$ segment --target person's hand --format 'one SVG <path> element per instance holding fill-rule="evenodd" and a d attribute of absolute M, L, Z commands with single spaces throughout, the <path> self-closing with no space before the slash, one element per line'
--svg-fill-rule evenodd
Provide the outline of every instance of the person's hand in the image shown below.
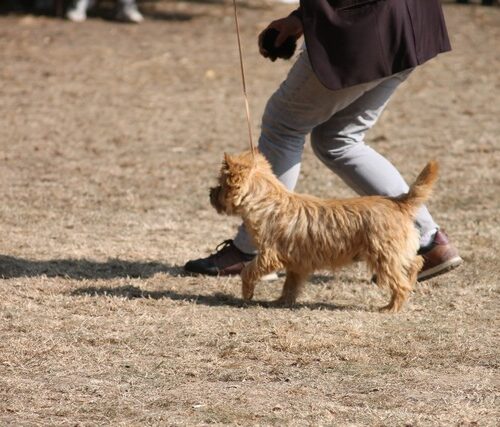
<path fill-rule="evenodd" d="M 302 23 L 296 16 L 290 15 L 288 17 L 276 20 L 271 22 L 260 34 L 258 39 L 259 51 L 263 57 L 269 57 L 269 53 L 263 48 L 262 43 L 263 37 L 265 32 L 270 28 L 276 29 L 279 33 L 275 41 L 275 46 L 277 47 L 281 46 L 288 37 L 293 37 L 297 39 L 301 36 L 303 32 L 303 28 Z"/>

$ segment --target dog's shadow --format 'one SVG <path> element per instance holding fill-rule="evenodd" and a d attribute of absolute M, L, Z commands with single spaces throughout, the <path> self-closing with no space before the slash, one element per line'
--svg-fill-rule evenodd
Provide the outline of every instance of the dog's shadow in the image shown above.
<path fill-rule="evenodd" d="M 76 296 L 107 297 L 113 297 L 131 300 L 138 299 L 147 299 L 158 300 L 167 299 L 175 301 L 181 301 L 210 306 L 223 306 L 244 307 L 245 305 L 243 301 L 231 295 L 219 292 L 213 294 L 207 295 L 177 292 L 172 290 L 150 291 L 131 285 L 126 286 L 110 287 L 105 286 L 101 287 L 90 286 L 77 289 L 71 292 L 71 295 Z"/>
<path fill-rule="evenodd" d="M 144 290 L 130 284 L 129 286 L 109 287 L 90 287 L 80 288 L 71 292 L 71 296 L 88 296 L 97 297 L 108 296 L 133 300 L 140 298 L 158 300 L 167 299 L 175 301 L 182 301 L 199 305 L 214 306 L 226 306 L 239 308 L 262 307 L 272 309 L 280 309 L 297 310 L 302 308 L 306 308 L 312 310 L 328 310 L 332 311 L 359 310 L 359 307 L 348 305 L 341 305 L 329 303 L 298 303 L 292 307 L 278 305 L 272 301 L 265 301 L 259 300 L 245 301 L 232 295 L 220 292 L 208 295 L 184 293 L 171 290 L 152 291 Z"/>
<path fill-rule="evenodd" d="M 110 280 L 118 278 L 143 279 L 150 278 L 157 274 L 163 273 L 172 277 L 193 277 L 180 267 L 157 261 L 129 261 L 117 259 L 112 259 L 102 262 L 85 259 L 32 260 L 4 255 L 0 255 L 0 277 L 4 279 L 23 278 L 30 278 L 42 276 L 53 278 L 58 277 L 80 281 L 91 280 Z M 108 286 L 89 286 L 81 287 L 71 292 L 72 296 L 88 296 L 97 297 L 108 296 L 127 299 L 131 300 L 141 298 L 158 300 L 167 299 L 209 306 L 250 307 L 260 306 L 268 308 L 296 310 L 302 308 L 337 311 L 346 310 L 359 310 L 359 307 L 320 302 L 316 303 L 300 302 L 292 307 L 279 306 L 270 301 L 255 300 L 248 302 L 229 294 L 218 292 L 209 295 L 175 291 L 167 289 L 159 291 L 148 291 L 132 285 L 114 287 Z M 319 284 L 332 279 L 330 276 L 316 275 L 309 280 L 314 284 Z M 203 281 L 202 275 L 198 280 Z M 283 280 L 282 274 L 279 279 Z"/>

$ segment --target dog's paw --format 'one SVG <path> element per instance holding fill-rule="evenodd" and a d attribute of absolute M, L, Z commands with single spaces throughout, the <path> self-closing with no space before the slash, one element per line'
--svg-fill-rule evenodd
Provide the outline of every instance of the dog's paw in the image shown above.
<path fill-rule="evenodd" d="M 293 298 L 281 296 L 281 297 L 277 299 L 272 302 L 272 305 L 280 307 L 292 307 L 294 306 L 296 302 L 295 298 Z"/>
<path fill-rule="evenodd" d="M 398 313 L 401 307 L 396 304 L 391 303 L 387 305 L 380 308 L 379 311 L 379 312 L 384 313 Z"/>
<path fill-rule="evenodd" d="M 243 294 L 242 297 L 245 302 L 250 302 L 253 298 L 253 293 L 246 293 L 248 294 Z"/>
<path fill-rule="evenodd" d="M 254 295 L 254 287 L 250 285 L 245 285 L 247 284 L 243 283 L 242 288 L 242 296 L 243 300 L 247 302 L 251 301 Z"/>

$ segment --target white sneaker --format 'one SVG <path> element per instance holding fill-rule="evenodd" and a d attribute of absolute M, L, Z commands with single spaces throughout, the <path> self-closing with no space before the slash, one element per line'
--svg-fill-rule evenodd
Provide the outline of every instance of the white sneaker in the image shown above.
<path fill-rule="evenodd" d="M 74 3 L 73 7 L 68 10 L 66 14 L 66 18 L 74 22 L 82 22 L 86 20 L 87 16 L 86 12 L 93 4 L 93 0 L 78 0 Z"/>
<path fill-rule="evenodd" d="M 118 12 L 116 16 L 116 19 L 123 22 L 135 23 L 139 23 L 143 22 L 144 18 L 142 14 L 139 11 L 136 6 L 126 6 L 121 8 Z"/>
<path fill-rule="evenodd" d="M 85 21 L 87 17 L 86 12 L 86 11 L 79 8 L 75 8 L 67 11 L 66 15 L 67 19 L 68 19 L 73 22 L 81 22 Z"/>

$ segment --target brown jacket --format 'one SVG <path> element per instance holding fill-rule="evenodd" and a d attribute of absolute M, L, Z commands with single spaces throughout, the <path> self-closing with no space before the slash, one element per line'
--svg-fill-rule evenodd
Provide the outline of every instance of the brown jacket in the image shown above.
<path fill-rule="evenodd" d="M 421 64 L 440 53 L 451 49 L 441 7 L 440 0 L 301 0 L 299 9 L 291 13 L 300 18 L 303 24 L 306 44 L 312 66 L 320 81 L 327 87 L 334 90 L 378 79 Z"/>

